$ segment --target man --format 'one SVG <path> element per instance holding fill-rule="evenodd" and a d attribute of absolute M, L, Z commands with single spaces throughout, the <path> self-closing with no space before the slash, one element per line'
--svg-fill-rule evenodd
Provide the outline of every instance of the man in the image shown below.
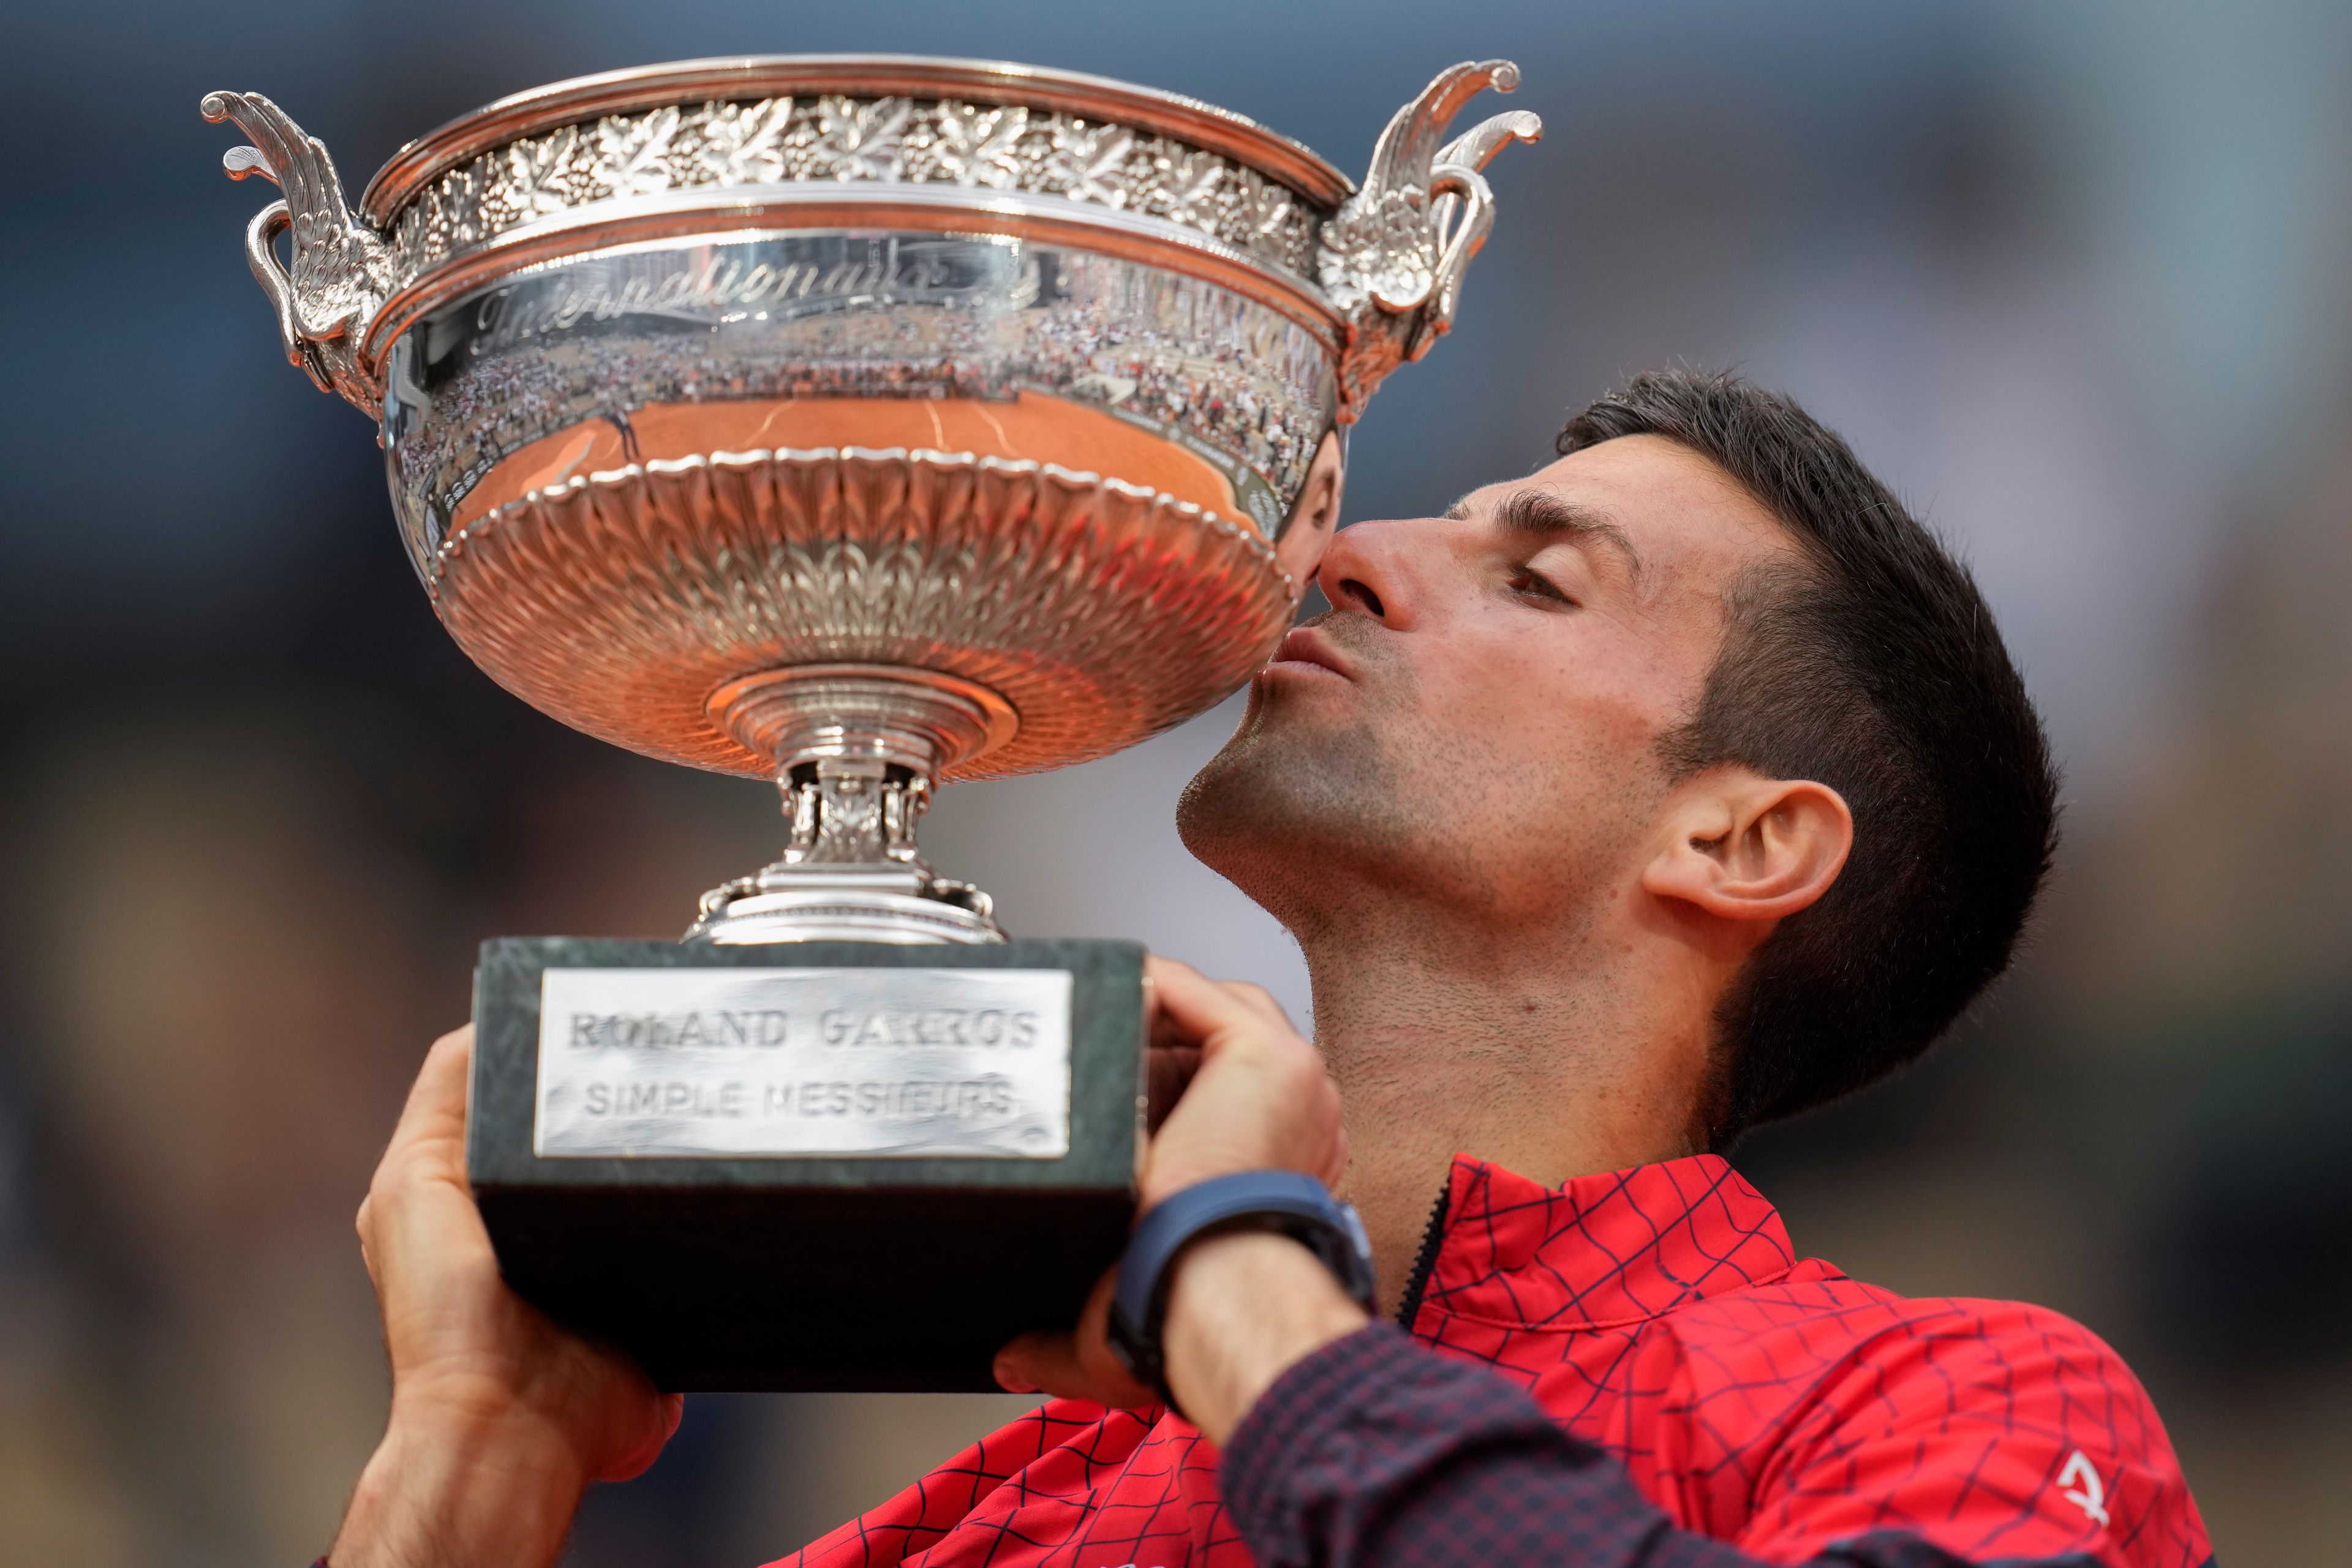
<path fill-rule="evenodd" d="M 1332 612 L 1294 634 L 1256 683 L 1240 731 L 1186 792 L 1179 818 L 1188 847 L 1281 919 L 1305 949 L 1317 1003 L 1311 1046 L 1263 994 L 1154 961 L 1160 1037 L 1198 1047 L 1198 1070 L 1151 1141 L 1141 1182 L 1145 1213 L 1237 1173 L 1302 1172 L 1336 1184 L 1363 1215 L 1384 1324 L 1304 1245 L 1265 1228 L 1210 1232 L 1171 1256 L 1159 1341 L 1171 1409 L 1105 1343 L 1108 1279 L 1071 1334 L 1026 1336 L 1000 1356 L 1000 1380 L 1057 1397 L 801 1554 L 805 1568 L 1221 1568 L 1283 1564 L 2083 1564 L 2197 1568 L 2211 1560 L 2201 1522 L 2147 1395 L 2112 1352 L 2081 1327 L 2031 1306 L 1897 1298 L 1793 1254 L 1775 1213 L 1720 1157 L 1744 1129 L 1850 1092 L 1918 1055 L 2005 965 L 2051 853 L 2054 787 L 2039 724 L 1973 584 L 1838 440 L 1789 403 L 1726 376 L 1646 374 L 1571 420 L 1548 468 L 1474 492 L 1442 519 L 1360 523 L 1337 537 L 1318 573 Z M 395 1372 L 392 1419 L 331 1555 L 334 1566 L 551 1563 L 583 1488 L 650 1463 L 679 1413 L 617 1355 L 569 1336 L 505 1291 L 463 1186 L 463 1035 L 436 1047 L 359 1219 Z"/>

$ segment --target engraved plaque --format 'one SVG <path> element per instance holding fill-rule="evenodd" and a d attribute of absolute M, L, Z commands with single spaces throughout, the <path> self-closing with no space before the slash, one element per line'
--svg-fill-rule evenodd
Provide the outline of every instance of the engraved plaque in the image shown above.
<path fill-rule="evenodd" d="M 541 1157 L 818 1156 L 989 1156 L 1057 1159 L 1069 1152 L 1072 976 L 1063 970 L 749 968 L 549 968 L 542 978 L 533 1149 Z"/>

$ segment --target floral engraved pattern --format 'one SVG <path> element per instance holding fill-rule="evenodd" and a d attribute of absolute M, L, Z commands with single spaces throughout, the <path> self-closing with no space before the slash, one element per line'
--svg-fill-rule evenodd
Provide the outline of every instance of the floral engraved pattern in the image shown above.
<path fill-rule="evenodd" d="M 488 237 L 481 206 L 482 181 L 478 163 L 456 171 L 433 192 L 436 202 L 435 218 L 449 236 L 453 248 L 464 247 Z"/>
<path fill-rule="evenodd" d="M 1019 146 L 1027 126 L 1029 110 L 1020 106 L 988 108 L 943 100 L 931 125 L 930 150 L 943 176 L 958 184 L 1003 189 L 1018 185 L 1024 172 Z"/>
<path fill-rule="evenodd" d="M 592 185 L 597 196 L 631 195 L 655 193 L 669 188 L 674 179 L 668 158 L 681 121 L 680 110 L 672 105 L 641 117 L 607 118 L 595 125 L 596 142 L 592 171 Z"/>
<path fill-rule="evenodd" d="M 1292 222 L 1294 204 L 1289 191 L 1273 184 L 1261 182 L 1252 188 L 1244 207 L 1242 220 L 1250 237 L 1244 248 L 1256 248 L 1259 245 L 1277 241 Z"/>
<path fill-rule="evenodd" d="M 581 199 L 584 193 L 576 175 L 579 149 L 578 128 L 567 127 L 554 136 L 515 143 L 507 149 L 489 188 L 496 206 L 485 210 L 485 219 L 497 228 L 560 212 Z"/>
<path fill-rule="evenodd" d="M 696 123 L 701 139 L 695 153 L 695 169 L 704 178 L 689 182 L 728 184 L 772 183 L 782 178 L 787 161 L 785 140 L 792 124 L 793 100 L 779 98 L 753 103 L 716 105 Z"/>
<path fill-rule="evenodd" d="M 1135 139 L 1132 132 L 1117 126 L 1067 124 L 1055 127 L 1052 155 L 1046 163 L 1045 177 L 1049 188 L 1077 199 L 1116 207 L 1126 207 L 1131 190 L 1126 164 Z"/>
<path fill-rule="evenodd" d="M 1223 191 L 1229 166 L 1213 153 L 1191 149 L 1172 157 L 1164 153 L 1157 160 L 1157 200 L 1150 209 L 1190 226 L 1214 230 L 1220 216 L 1214 201 Z M 1278 192 L 1286 207 L 1287 193 L 1262 183 L 1261 189 Z"/>
<path fill-rule="evenodd" d="M 903 98 L 863 101 L 837 96 L 822 97 L 817 107 L 818 138 L 813 159 L 825 173 L 805 176 L 845 180 L 895 181 L 901 178 L 900 148 L 912 111 L 912 105 Z"/>
<path fill-rule="evenodd" d="M 394 220 L 391 254 L 404 280 L 512 227 L 603 201 L 685 189 L 812 181 L 935 183 L 1040 194 L 1160 217 L 1208 234 L 1296 276 L 1315 278 L 1318 232 L 1326 215 L 1278 183 L 1218 153 L 1122 126 L 1016 105 L 827 95 L 674 106 L 565 127 L 515 142 L 441 175 Z"/>

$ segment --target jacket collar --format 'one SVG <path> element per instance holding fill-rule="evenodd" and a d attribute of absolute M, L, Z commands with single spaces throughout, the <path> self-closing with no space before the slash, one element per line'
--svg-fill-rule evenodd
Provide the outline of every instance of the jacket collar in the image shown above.
<path fill-rule="evenodd" d="M 1771 1281 L 1790 1270 L 1795 1256 L 1776 1209 L 1718 1155 L 1701 1155 L 1576 1178 L 1552 1189 L 1478 1159 L 1458 1153 L 1401 1317 L 1417 1331 L 1436 1314 L 1481 1320 L 1514 1328 L 1593 1329 L 1639 1322 L 1721 1291 Z"/>

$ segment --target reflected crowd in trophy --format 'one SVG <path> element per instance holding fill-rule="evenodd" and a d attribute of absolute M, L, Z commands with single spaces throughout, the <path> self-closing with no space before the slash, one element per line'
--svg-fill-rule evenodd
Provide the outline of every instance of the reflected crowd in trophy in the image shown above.
<path fill-rule="evenodd" d="M 2095 1326 L 2157 1394 L 2223 1562 L 2331 1562 L 2352 1521 L 2341 1475 L 2352 1454 L 2352 1180 L 2336 1152 L 2352 1110 L 2352 252 L 2339 173 L 2352 147 L 2352 26 L 2325 5 L 2266 0 L 2231 23 L 2168 11 L 2122 39 L 2106 21 L 1979 5 L 1835 5 L 1774 20 L 1725 0 L 1680 2 L 1581 23 L 1541 3 L 1488 7 L 1458 48 L 1516 56 L 1557 155 L 1494 172 L 1510 208 L 1453 335 L 1355 430 L 1345 519 L 1436 515 L 1470 487 L 1543 461 L 1561 414 L 1648 363 L 1731 364 L 1805 397 L 1969 557 L 2045 707 L 2068 773 L 2068 848 L 2018 972 L 1939 1055 L 1887 1090 L 1754 1137 L 1736 1162 L 1778 1200 L 1801 1248 L 1900 1289 L 2034 1298 Z M 1428 73 L 1423 13 L 1374 5 L 1354 23 L 1235 5 L 1028 17 L 915 3 L 874 22 L 724 5 L 652 11 L 526 4 L 459 51 L 478 16 L 433 5 L 383 37 L 344 16 L 142 5 L 135 52 L 92 14 L 46 17 L 18 45 L 23 136 L 67 115 L 65 79 L 102 54 L 124 80 L 72 170 L 19 159 L 3 174 L 9 236 L 99 234 L 74 312 L 56 305 L 53 254 L 0 253 L 13 353 L 0 436 L 16 487 L 0 561 L 0 1561 L 86 1568 L 310 1561 L 383 1423 L 383 1352 L 352 1217 L 426 1042 L 466 1018 L 476 944 L 505 931 L 677 936 L 700 889 L 774 856 L 784 831 L 764 786 L 655 763 L 562 729 L 490 684 L 436 626 L 384 514 L 383 464 L 351 410 L 289 374 L 232 243 L 251 193 L 219 189 L 219 139 L 189 109 L 219 81 L 299 80 L 307 122 L 364 171 L 418 127 L 529 83 L 624 63 L 742 48 L 925 50 L 1051 60 L 1226 101 L 1318 146 L 1357 147 Z M 586 338 L 547 357 L 487 356 L 441 391 L 448 433 L 399 452 L 414 483 L 448 484 L 569 423 L 568 386 L 644 403 L 759 390 L 780 399 L 1060 396 L 1192 435 L 1246 469 L 1296 477 L 1315 457 L 1296 368 L 1234 344 L 1188 358 L 1074 298 L 1019 384 L 989 384 L 955 315 L 907 319 L 898 355 L 826 356 L 822 317 L 772 389 L 678 337 Z M 927 853 L 991 890 L 1015 934 L 1131 935 L 1218 974 L 1259 981 L 1307 1025 L 1304 969 L 1275 924 L 1183 854 L 1171 823 L 1177 794 L 1236 721 L 1230 702 L 1153 742 L 1047 778 L 950 789 L 925 826 Z M 677 1442 L 644 1479 L 593 1493 L 568 1561 L 581 1568 L 704 1568 L 783 1554 L 1028 1404 L 1017 1395 L 695 1395 Z"/>
<path fill-rule="evenodd" d="M 417 439 L 394 457 L 410 482 L 442 487 L 489 466 L 597 407 L 665 405 L 724 397 L 787 400 L 879 397 L 1011 403 L 1025 389 L 1077 400 L 1203 444 L 1238 469 L 1254 471 L 1281 489 L 1297 484 L 1313 458 L 1321 420 L 1311 371 L 1297 350 L 1240 319 L 1206 332 L 1186 319 L 1180 329 L 1151 325 L 1158 311 L 1196 308 L 1193 299 L 1137 302 L 1118 279 L 1089 276 L 1081 257 L 1065 258 L 1060 293 L 1022 324 L 1020 360 L 1006 363 L 1007 322 L 964 310 L 902 312 L 879 334 L 869 321 L 812 311 L 778 333 L 769 358 L 716 353 L 699 335 L 624 330 L 586 333 L 530 353 L 488 353 L 437 378 Z M 755 428 L 756 445 L 825 445 L 805 432 L 826 428 L 803 421 Z M 616 431 L 615 458 L 640 461 L 631 431 Z M 607 465 L 576 458 L 558 469 L 565 478 Z"/>

